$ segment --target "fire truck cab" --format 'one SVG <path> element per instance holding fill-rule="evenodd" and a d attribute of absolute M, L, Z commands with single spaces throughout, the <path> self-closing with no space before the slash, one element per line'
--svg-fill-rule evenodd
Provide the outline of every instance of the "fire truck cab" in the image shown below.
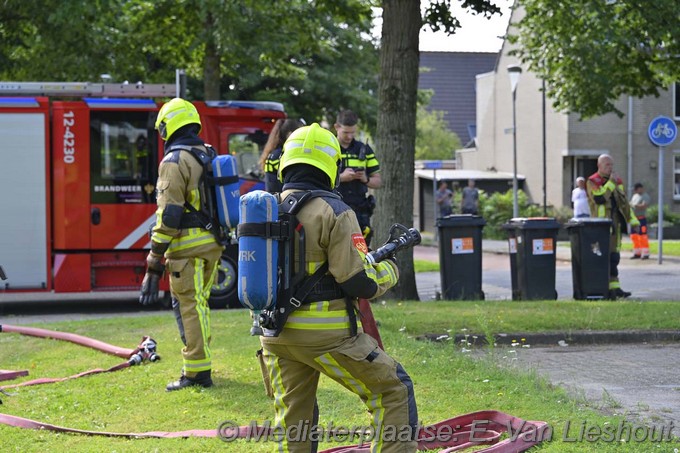
<path fill-rule="evenodd" d="M 163 147 L 154 126 L 160 104 L 154 98 L 175 96 L 175 85 L 129 85 L 74 83 L 24 83 L 0 82 L 0 203 L 3 213 L 0 217 L 0 263 L 7 277 L 0 285 L 0 293 L 13 291 L 76 292 L 138 290 L 145 272 L 145 257 L 150 246 L 149 231 L 155 220 L 155 184 Z M 257 160 L 275 121 L 285 117 L 283 105 L 272 102 L 223 101 L 197 102 L 196 106 L 202 119 L 202 137 L 222 154 L 230 153 L 236 156 L 241 180 L 241 192 L 263 188 Z M 236 294 L 237 243 L 233 241 L 225 251 L 211 298 L 212 307 L 240 306 Z M 165 281 L 163 304 L 170 305 L 169 292 Z"/>

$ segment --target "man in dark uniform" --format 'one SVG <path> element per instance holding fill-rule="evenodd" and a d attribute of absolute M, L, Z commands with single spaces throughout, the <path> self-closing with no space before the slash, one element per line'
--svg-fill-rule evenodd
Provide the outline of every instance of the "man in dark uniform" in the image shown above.
<path fill-rule="evenodd" d="M 361 230 L 368 245 L 373 234 L 370 223 L 370 219 L 375 205 L 375 200 L 373 196 L 368 194 L 368 188 L 375 189 L 381 187 L 381 180 L 379 163 L 375 156 L 374 152 L 368 144 L 355 140 L 358 118 L 356 114 L 349 110 L 342 110 L 337 117 L 335 127 L 341 148 L 340 184 L 337 191 L 342 195 L 344 203 L 350 206 L 356 214 Z"/>

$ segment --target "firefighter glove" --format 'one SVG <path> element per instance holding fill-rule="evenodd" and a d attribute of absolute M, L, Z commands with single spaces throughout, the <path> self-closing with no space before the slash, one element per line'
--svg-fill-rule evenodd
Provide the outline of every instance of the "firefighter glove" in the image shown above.
<path fill-rule="evenodd" d="M 139 301 L 141 305 L 152 305 L 159 301 L 159 282 L 164 272 L 165 267 L 161 261 L 161 256 L 150 252 L 147 258 L 147 271 L 143 280 L 140 295 Z"/>

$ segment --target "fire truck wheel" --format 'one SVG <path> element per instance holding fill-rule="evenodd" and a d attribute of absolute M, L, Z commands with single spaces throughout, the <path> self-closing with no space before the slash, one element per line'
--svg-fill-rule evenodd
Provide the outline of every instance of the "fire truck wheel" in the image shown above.
<path fill-rule="evenodd" d="M 218 269 L 215 284 L 212 289 L 209 304 L 211 308 L 241 308 L 241 304 L 238 300 L 237 293 L 237 258 L 236 260 L 237 247 L 228 247 L 223 254 Z"/>

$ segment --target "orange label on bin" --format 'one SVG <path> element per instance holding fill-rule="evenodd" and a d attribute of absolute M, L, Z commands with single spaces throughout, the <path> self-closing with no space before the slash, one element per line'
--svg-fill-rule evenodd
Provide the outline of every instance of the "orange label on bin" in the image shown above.
<path fill-rule="evenodd" d="M 543 239 L 534 239 L 532 245 L 532 251 L 533 255 L 545 255 L 554 254 L 554 242 L 552 238 L 545 238 Z"/>
<path fill-rule="evenodd" d="M 470 254 L 474 253 L 474 243 L 472 237 L 466 237 L 464 238 L 454 238 L 451 240 L 452 244 L 452 254 Z"/>

